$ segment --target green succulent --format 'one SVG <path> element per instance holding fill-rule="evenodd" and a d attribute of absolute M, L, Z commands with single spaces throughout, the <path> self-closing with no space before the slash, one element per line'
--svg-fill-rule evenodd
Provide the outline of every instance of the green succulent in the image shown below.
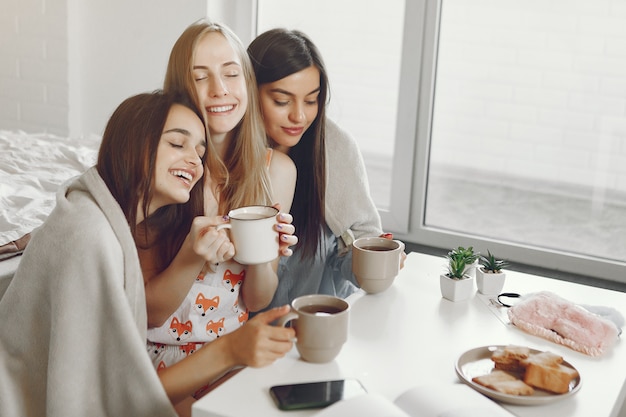
<path fill-rule="evenodd" d="M 480 255 L 477 253 L 475 253 L 472 246 L 466 248 L 459 246 L 458 248 L 454 249 L 448 253 L 448 256 L 458 256 L 463 258 L 468 266 L 474 263 L 478 259 Z"/>
<path fill-rule="evenodd" d="M 449 259 L 447 276 L 453 279 L 462 279 L 466 277 L 465 275 L 466 265 L 463 259 L 459 258 L 457 259 L 453 258 Z"/>
<path fill-rule="evenodd" d="M 499 260 L 492 254 L 488 251 L 487 257 L 482 255 L 481 254 L 479 263 L 486 272 L 499 273 L 504 267 L 508 266 L 508 262 L 504 260 Z"/>
<path fill-rule="evenodd" d="M 467 258 L 466 254 L 456 252 L 452 251 L 454 252 L 449 252 L 446 258 L 448 261 L 448 271 L 446 274 L 449 278 L 458 280 L 467 278 L 466 272 L 471 263 L 467 264 Z"/>

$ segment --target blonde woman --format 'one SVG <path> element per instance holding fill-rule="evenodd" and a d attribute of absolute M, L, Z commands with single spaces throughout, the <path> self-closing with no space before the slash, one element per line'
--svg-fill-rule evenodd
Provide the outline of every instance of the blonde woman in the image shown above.
<path fill-rule="evenodd" d="M 212 144 L 228 170 L 229 181 L 222 190 L 208 189 L 206 195 L 220 194 L 218 209 L 221 214 L 229 209 L 251 204 L 279 204 L 284 212 L 289 212 L 294 193 L 296 174 L 295 166 L 288 156 L 268 151 L 264 126 L 260 113 L 257 86 L 253 70 L 246 51 L 241 42 L 231 30 L 223 25 L 202 20 L 188 27 L 179 38 L 172 49 L 164 83 L 164 90 L 184 91 L 196 101 L 199 108 L 204 109 Z M 215 209 L 209 201 L 208 206 L 209 212 Z M 269 170 L 264 168 L 269 158 Z"/>
<path fill-rule="evenodd" d="M 278 259 L 262 265 L 241 265 L 233 260 L 234 249 L 223 230 L 217 231 L 214 226 L 228 220 L 221 217 L 230 210 L 245 205 L 277 205 L 285 212 L 278 215 L 277 226 L 281 241 L 281 255 L 288 256 L 292 253 L 289 247 L 297 242 L 289 211 L 294 193 L 296 174 L 295 165 L 288 156 L 271 150 L 266 144 L 264 127 L 259 112 L 256 83 L 246 50 L 232 31 L 220 24 L 203 21 L 190 25 L 178 39 L 171 52 L 164 84 L 164 91 L 187 94 L 202 111 L 209 134 L 208 153 L 218 156 L 214 161 L 208 160 L 204 186 L 204 219 L 193 223 L 192 229 L 205 240 L 211 238 L 211 245 L 185 246 L 165 269 L 156 260 L 154 250 L 140 253 L 148 280 L 146 290 L 149 323 L 147 348 L 168 392 L 177 392 L 170 397 L 180 415 L 187 415 L 194 400 L 205 393 L 211 383 L 225 371 L 219 360 L 227 360 L 230 366 L 246 365 L 259 366 L 267 364 L 282 356 L 290 346 L 292 334 L 271 326 L 270 322 L 288 311 L 287 307 L 278 308 L 260 320 L 254 319 L 247 323 L 248 314 L 266 308 L 271 301 L 278 283 L 277 273 Z M 212 362 L 201 369 L 221 369 L 210 378 L 194 378 L 192 383 L 182 369 L 198 369 L 191 358 L 200 354 Z M 237 363 L 225 355 L 210 357 L 205 352 L 215 350 L 210 346 L 218 344 L 243 352 Z M 258 332 L 252 339 L 252 332 L 240 333 L 254 325 Z M 187 394 L 182 401 L 179 394 Z"/>

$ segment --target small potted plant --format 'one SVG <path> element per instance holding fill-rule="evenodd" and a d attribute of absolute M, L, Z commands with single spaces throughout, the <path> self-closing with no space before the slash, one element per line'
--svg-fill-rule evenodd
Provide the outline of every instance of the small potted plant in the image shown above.
<path fill-rule="evenodd" d="M 465 248 L 460 246 L 457 248 L 452 250 L 449 254 L 451 254 L 454 256 L 459 256 L 464 258 L 467 266 L 466 274 L 473 278 L 477 277 L 476 276 L 476 270 L 478 266 L 478 262 L 480 255 L 479 253 L 475 253 L 472 246 Z"/>
<path fill-rule="evenodd" d="M 474 278 L 467 272 L 477 259 L 471 247 L 467 249 L 460 247 L 449 252 L 446 257 L 447 261 L 447 272 L 440 275 L 440 287 L 442 296 L 447 299 L 454 302 L 467 299 L 472 295 Z"/>
<path fill-rule="evenodd" d="M 504 285 L 506 273 L 502 269 L 509 265 L 505 260 L 497 259 L 489 250 L 487 256 L 480 255 L 479 260 L 480 267 L 476 270 L 476 279 L 478 290 L 481 294 L 493 295 L 501 292 Z"/>

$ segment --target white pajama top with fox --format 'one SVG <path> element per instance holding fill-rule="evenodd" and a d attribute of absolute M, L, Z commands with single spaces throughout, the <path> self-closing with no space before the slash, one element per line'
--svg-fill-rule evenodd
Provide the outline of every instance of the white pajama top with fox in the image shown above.
<path fill-rule="evenodd" d="M 166 321 L 161 327 L 147 329 L 148 351 L 155 367 L 159 369 L 166 367 L 178 362 L 201 347 L 204 343 L 211 342 L 222 336 L 235 330 L 244 324 L 248 318 L 248 311 L 240 295 L 240 290 L 245 277 L 245 267 L 234 261 L 228 261 L 212 266 L 215 271 L 206 265 L 196 279 L 186 297 L 179 307 Z"/>

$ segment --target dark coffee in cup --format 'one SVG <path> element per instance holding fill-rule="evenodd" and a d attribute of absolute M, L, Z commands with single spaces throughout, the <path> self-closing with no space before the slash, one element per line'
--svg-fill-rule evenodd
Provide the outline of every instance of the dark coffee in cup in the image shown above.
<path fill-rule="evenodd" d="M 278 326 L 283 326 L 291 322 L 296 332 L 296 347 L 303 360 L 315 363 L 324 363 L 333 360 L 339 353 L 348 336 L 349 315 L 350 307 L 348 302 L 335 296 L 319 294 L 312 294 L 298 297 L 291 302 L 291 311 L 276 321 Z"/>
<path fill-rule="evenodd" d="M 323 315 L 330 315 L 338 313 L 344 309 L 329 305 L 323 305 L 319 304 L 317 305 L 309 305 L 301 307 L 299 311 L 306 313 L 312 314 Z"/>
<path fill-rule="evenodd" d="M 388 251 L 396 249 L 392 247 L 380 246 L 361 246 L 361 249 L 365 250 L 374 251 Z"/>
<path fill-rule="evenodd" d="M 404 243 L 400 241 L 387 239 L 382 237 L 363 237 L 353 241 L 352 256 L 352 270 L 360 287 L 368 293 L 376 293 L 384 291 L 392 284 L 400 269 L 401 256 L 404 250 Z"/>

